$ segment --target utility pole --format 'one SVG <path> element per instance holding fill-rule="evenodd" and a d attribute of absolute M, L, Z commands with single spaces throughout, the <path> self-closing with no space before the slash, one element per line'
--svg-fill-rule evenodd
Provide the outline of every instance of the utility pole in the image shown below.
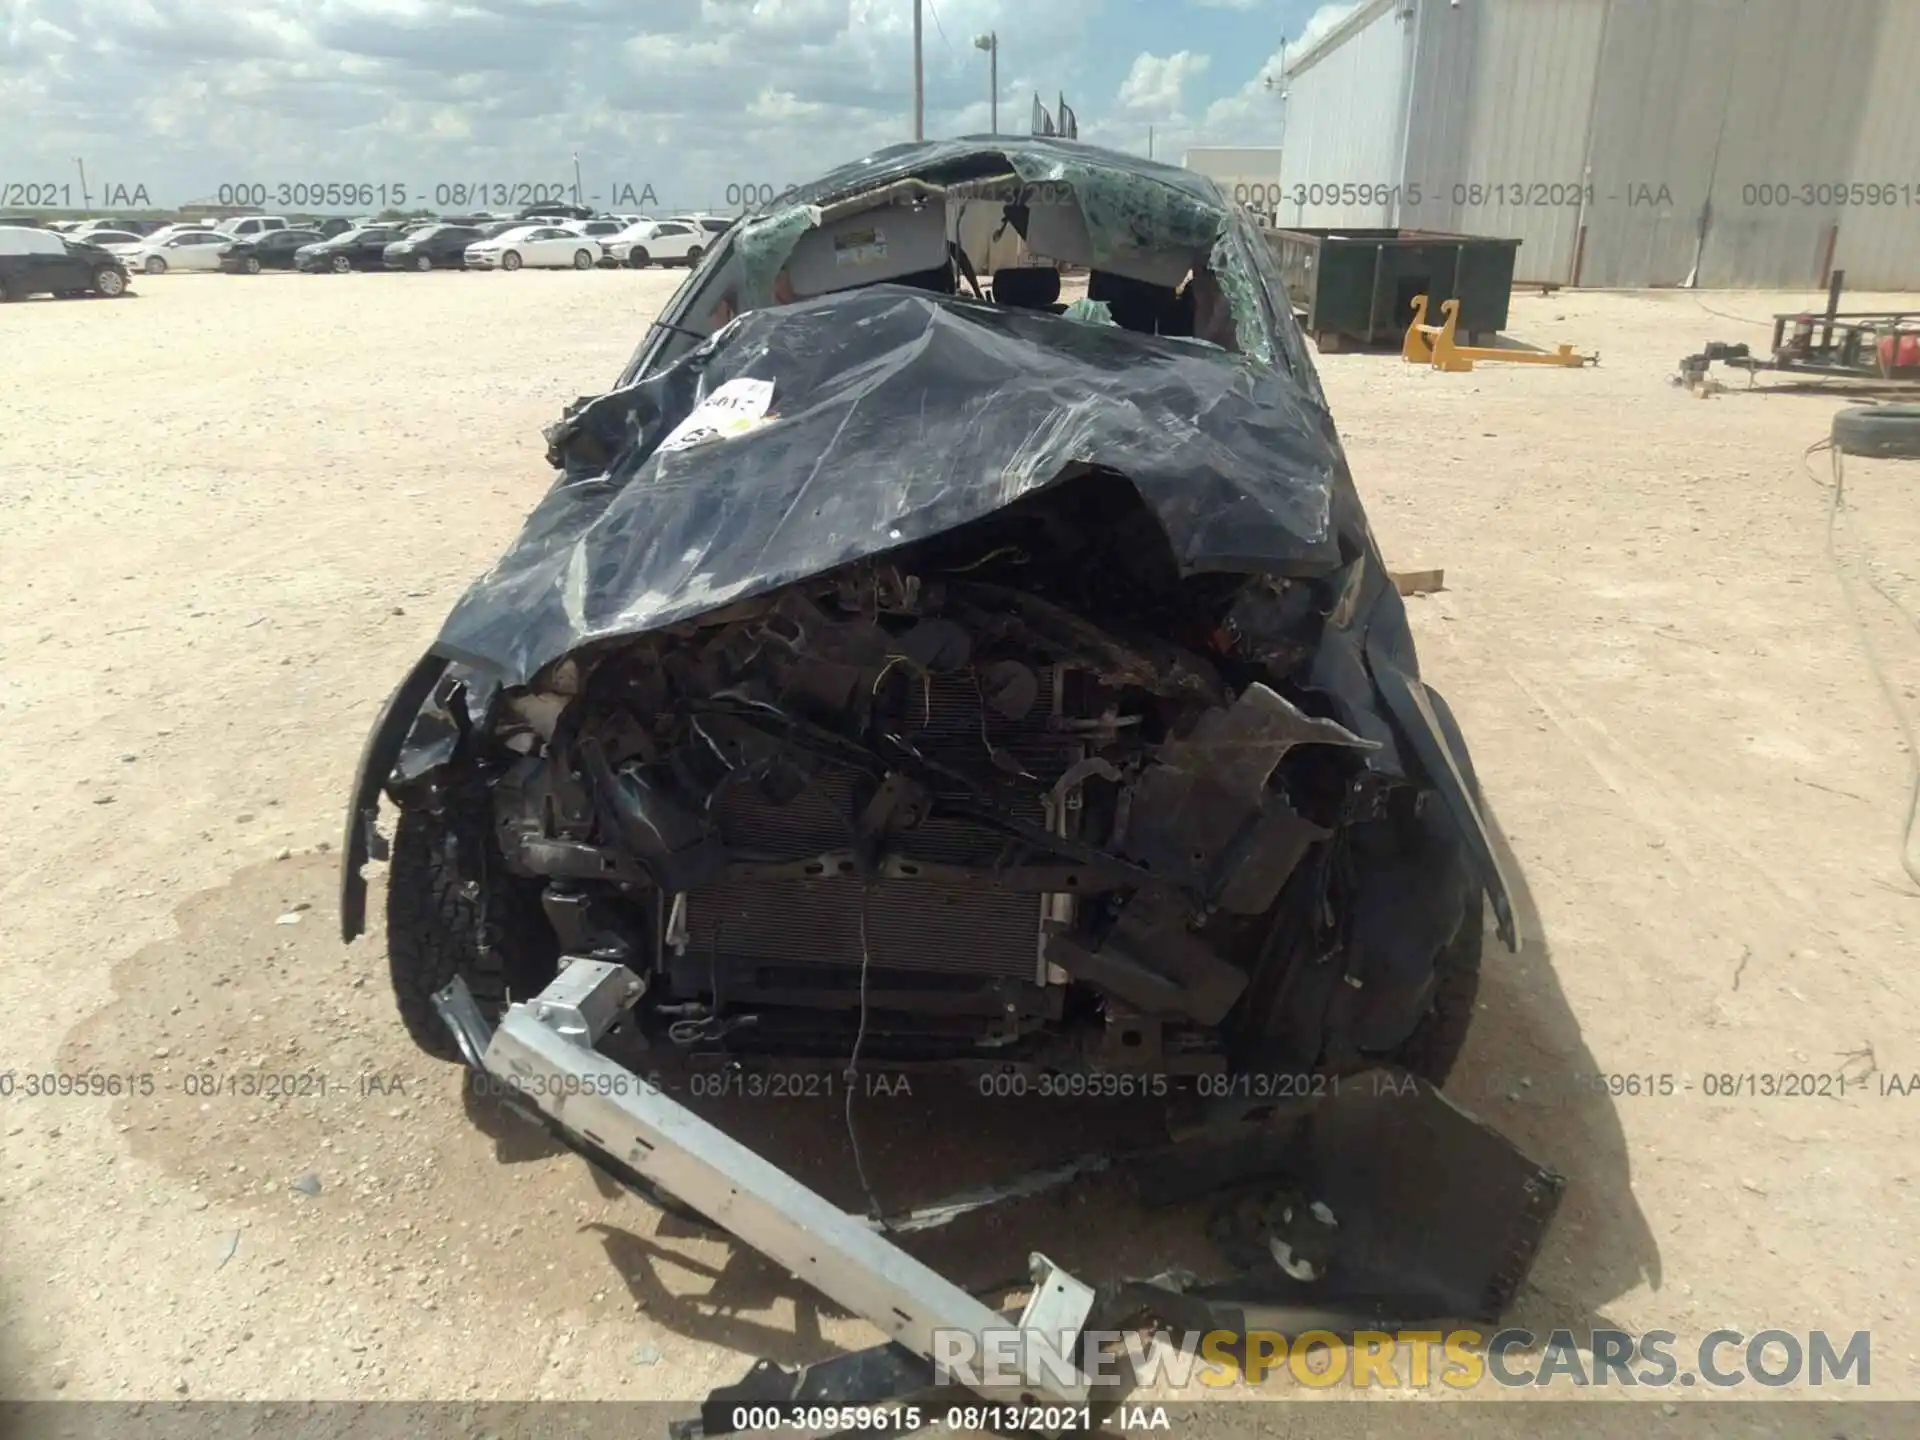
<path fill-rule="evenodd" d="M 1147 158 L 1151 160 L 1153 158 L 1154 142 L 1154 128 L 1151 124 L 1149 128 L 1147 148 Z"/>
<path fill-rule="evenodd" d="M 923 0 L 913 0 L 914 140 L 924 141 L 924 91 L 922 45 L 922 10 Z"/>
<path fill-rule="evenodd" d="M 90 191 L 88 190 L 83 159 L 75 156 L 75 163 L 78 168 L 83 200 L 83 208 L 91 210 L 91 204 Z"/>
<path fill-rule="evenodd" d="M 975 47 L 988 53 L 990 65 L 990 133 L 997 135 L 998 131 L 997 112 L 997 32 L 989 32 L 973 38 Z"/>
<path fill-rule="evenodd" d="M 577 150 L 572 155 L 573 166 L 575 177 L 574 190 L 575 206 L 583 205 L 579 158 Z"/>

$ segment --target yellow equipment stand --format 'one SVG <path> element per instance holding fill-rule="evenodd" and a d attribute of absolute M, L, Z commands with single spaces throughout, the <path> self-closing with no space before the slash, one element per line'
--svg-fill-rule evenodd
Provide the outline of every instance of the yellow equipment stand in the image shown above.
<path fill-rule="evenodd" d="M 1458 299 L 1448 299 L 1441 304 L 1443 323 L 1437 326 L 1427 323 L 1428 297 L 1420 294 L 1413 301 L 1414 313 L 1403 343 L 1403 359 L 1409 363 L 1429 364 L 1436 369 L 1451 373 L 1470 372 L 1477 360 L 1511 363 L 1552 365 L 1571 368 L 1598 363 L 1599 355 L 1578 355 L 1568 343 L 1548 353 L 1490 347 L 1460 346 L 1455 341 L 1459 304 Z"/>

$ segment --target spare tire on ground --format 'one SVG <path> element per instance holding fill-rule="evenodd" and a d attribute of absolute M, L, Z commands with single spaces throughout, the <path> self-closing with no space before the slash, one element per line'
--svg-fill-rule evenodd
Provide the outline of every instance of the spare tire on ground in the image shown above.
<path fill-rule="evenodd" d="M 1920 404 L 1891 404 L 1845 408 L 1835 413 L 1831 431 L 1834 448 L 1842 453 L 1879 458 L 1920 458 Z"/>

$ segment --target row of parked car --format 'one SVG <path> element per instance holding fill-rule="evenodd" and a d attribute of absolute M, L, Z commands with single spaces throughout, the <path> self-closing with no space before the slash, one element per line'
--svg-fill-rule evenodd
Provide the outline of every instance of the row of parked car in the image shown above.
<path fill-rule="evenodd" d="M 109 220 L 74 222 L 61 229 L 0 225 L 0 299 L 36 293 L 121 293 L 130 274 L 161 275 L 177 270 L 257 274 L 267 270 L 296 270 L 314 273 L 388 269 L 408 270 L 633 267 L 696 264 L 714 240 L 736 222 L 727 217 L 691 213 L 659 219 L 636 215 L 602 216 L 564 213 L 527 217 L 457 217 L 394 223 L 337 220 L 309 226 L 296 225 L 279 216 L 239 216 L 216 222 L 177 222 L 140 235 Z M 87 285 L 74 285 L 68 270 L 89 275 Z"/>
<path fill-rule="evenodd" d="M 715 237 L 733 223 L 724 217 L 691 216 L 662 218 L 622 216 L 577 220 L 463 219 L 355 226 L 329 236 L 316 229 L 279 224 L 242 231 L 193 225 L 170 226 L 144 237 L 100 229 L 76 236 L 119 257 L 131 272 L 156 275 L 175 270 L 218 270 L 255 274 L 267 269 L 346 272 L 350 270 L 472 268 L 590 268 L 603 265 L 695 264 Z M 241 222 L 278 217 L 240 217 Z"/>

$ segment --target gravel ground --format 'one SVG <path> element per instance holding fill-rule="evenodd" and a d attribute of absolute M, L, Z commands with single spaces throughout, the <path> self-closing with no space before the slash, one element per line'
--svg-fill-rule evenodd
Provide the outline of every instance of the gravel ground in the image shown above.
<path fill-rule="evenodd" d="M 14 1094 L 0 1103 L 0 1395 L 49 1398 L 692 1398 L 758 1357 L 811 1360 L 874 1337 L 755 1257 L 685 1232 L 463 1093 L 456 1073 L 412 1052 L 389 1008 L 379 931 L 347 950 L 333 933 L 334 849 L 358 748 L 382 698 L 548 483 L 539 429 L 618 371 L 677 272 L 154 279 L 124 302 L 36 302 L 0 310 L 0 809 L 1 968 Z M 1849 462 L 1837 545 L 1867 617 L 1857 625 L 1826 554 L 1826 457 L 1802 464 L 1839 402 L 1831 396 L 1726 394 L 1701 401 L 1663 382 L 1703 338 L 1766 340 L 1757 318 L 1802 296 L 1566 294 L 1515 296 L 1514 336 L 1601 351 L 1601 369 L 1494 368 L 1443 376 L 1374 353 L 1324 356 L 1319 363 L 1385 552 L 1397 569 L 1445 567 L 1445 591 L 1409 602 L 1426 672 L 1459 713 L 1504 838 L 1529 940 L 1518 957 L 1491 951 L 1483 1011 L 1454 1093 L 1570 1179 L 1566 1202 L 1513 1321 L 1535 1327 L 1872 1329 L 1874 1396 L 1915 1396 L 1919 1100 L 1880 1092 L 1920 1071 L 1919 901 L 1897 860 L 1910 757 L 1862 649 L 1869 638 L 1907 715 L 1920 714 L 1920 637 L 1866 581 L 1920 608 L 1920 516 L 1912 464 Z M 983 1285 L 1015 1270 L 1034 1232 L 1069 1266 L 1204 1256 L 1191 1223 L 1096 1210 L 1109 1193 L 1096 1182 L 924 1248 L 934 1262 Z M 924 1153 L 926 1095 L 868 1107 L 878 1189 L 901 1201 L 1009 1163 L 1007 1148 L 945 1142 Z M 846 1203 L 838 1107 L 799 1101 L 736 1118 Z M 1864 1077 L 1842 1099 L 1707 1095 L 1707 1075 Z M 28 1099 L 23 1077 L 56 1071 L 127 1077 L 121 1095 Z M 1674 1094 L 1593 1096 L 1579 1076 L 1676 1076 Z"/>

